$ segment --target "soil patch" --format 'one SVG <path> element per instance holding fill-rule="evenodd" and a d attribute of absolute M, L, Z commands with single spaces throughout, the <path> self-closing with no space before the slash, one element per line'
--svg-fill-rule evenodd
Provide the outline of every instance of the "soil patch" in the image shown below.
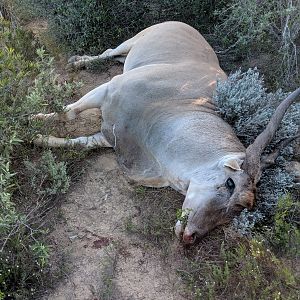
<path fill-rule="evenodd" d="M 139 223 L 140 212 L 134 200 L 136 187 L 130 184 L 118 165 L 113 151 L 99 149 L 86 159 L 86 170 L 80 181 L 74 185 L 66 197 L 61 207 L 62 219 L 56 225 L 51 235 L 54 252 L 64 253 L 68 258 L 67 269 L 65 278 L 60 284 L 43 299 L 72 299 L 98 300 L 107 299 L 142 300 L 185 299 L 180 279 L 176 273 L 176 266 L 181 246 L 174 236 L 174 245 L 170 245 L 171 255 L 163 260 L 161 250 L 146 241 L 137 234 L 128 233 L 126 229 L 126 221 L 133 218 Z M 74 75 L 84 83 L 83 94 L 95 87 L 109 80 L 115 75 L 123 72 L 120 65 L 110 67 L 108 72 L 99 74 L 86 71 L 82 71 Z M 61 68 L 60 70 L 61 76 L 66 77 Z"/>

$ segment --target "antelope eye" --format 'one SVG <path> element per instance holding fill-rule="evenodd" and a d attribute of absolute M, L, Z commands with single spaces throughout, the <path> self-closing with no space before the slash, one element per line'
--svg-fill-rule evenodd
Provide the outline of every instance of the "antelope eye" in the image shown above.
<path fill-rule="evenodd" d="M 231 194 L 232 194 L 235 188 L 235 184 L 233 180 L 230 178 L 228 178 L 225 183 L 226 188 L 228 189 Z"/>

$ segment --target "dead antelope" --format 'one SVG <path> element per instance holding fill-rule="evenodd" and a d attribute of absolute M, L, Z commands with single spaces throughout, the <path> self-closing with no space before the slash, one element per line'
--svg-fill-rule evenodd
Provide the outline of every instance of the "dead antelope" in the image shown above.
<path fill-rule="evenodd" d="M 228 221 L 244 208 L 252 209 L 254 202 L 255 187 L 260 178 L 262 167 L 267 164 L 261 161 L 262 153 L 273 137 L 287 109 L 300 93 L 300 87 L 280 104 L 267 127 L 246 150 L 229 125 L 218 116 L 212 98 L 218 80 L 226 80 L 226 75 L 220 67 L 216 54 L 203 37 L 194 28 L 179 22 L 167 22 L 147 28 L 114 49 L 109 49 L 99 56 L 72 57 L 69 62 L 74 68 L 79 68 L 94 60 L 112 58 L 124 63 L 124 73 L 114 77 L 111 81 L 100 86 L 91 91 L 75 103 L 66 106 L 66 112 L 62 114 L 38 114 L 35 118 L 46 119 L 50 118 L 69 120 L 74 118 L 82 111 L 92 108 L 101 108 L 103 118 L 101 132 L 91 136 L 68 139 L 53 137 L 41 137 L 34 141 L 38 144 L 45 143 L 53 147 L 79 144 L 85 147 L 112 147 L 116 151 L 119 162 L 129 177 L 142 185 L 153 187 L 171 187 L 185 195 L 182 217 L 187 219 L 186 224 L 179 220 L 175 226 L 176 235 L 186 243 L 193 243 L 196 236 L 201 237 L 217 226 Z"/>

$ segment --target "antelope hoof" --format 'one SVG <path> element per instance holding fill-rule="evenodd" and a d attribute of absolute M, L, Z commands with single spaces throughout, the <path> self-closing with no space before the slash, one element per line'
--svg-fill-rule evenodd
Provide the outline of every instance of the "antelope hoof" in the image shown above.
<path fill-rule="evenodd" d="M 89 61 L 89 57 L 87 56 L 81 56 L 75 55 L 77 56 L 72 56 L 68 61 L 68 63 L 66 67 L 67 70 L 71 71 L 85 68 L 86 67 L 86 63 Z"/>
<path fill-rule="evenodd" d="M 82 60 L 82 56 L 75 55 L 75 56 L 70 57 L 68 60 L 68 62 L 69 64 Z"/>
<path fill-rule="evenodd" d="M 40 113 L 32 115 L 29 116 L 29 120 L 35 121 L 36 120 L 46 120 L 48 118 L 46 114 Z"/>
<path fill-rule="evenodd" d="M 59 138 L 51 135 L 43 135 L 39 134 L 33 141 L 33 143 L 37 146 L 46 147 L 44 146 L 53 147 L 58 147 L 65 146 L 67 143 L 67 139 L 63 138 Z"/>
<path fill-rule="evenodd" d="M 47 145 L 49 137 L 47 136 L 43 136 L 45 135 L 38 134 L 36 138 L 33 140 L 33 144 L 37 146 L 43 146 Z"/>

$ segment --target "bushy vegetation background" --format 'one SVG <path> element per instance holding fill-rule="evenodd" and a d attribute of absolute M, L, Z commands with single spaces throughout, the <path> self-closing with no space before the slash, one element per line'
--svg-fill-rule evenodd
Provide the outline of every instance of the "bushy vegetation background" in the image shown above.
<path fill-rule="evenodd" d="M 260 66 L 266 78 L 267 84 L 274 87 L 283 87 L 292 88 L 299 83 L 299 48 L 300 26 L 299 0 L 245 0 L 222 0 L 218 1 L 210 0 L 189 0 L 185 1 L 173 0 L 156 0 L 152 1 L 142 0 L 104 1 L 82 0 L 71 0 L 66 3 L 58 0 L 45 1 L 31 0 L 10 0 L 18 3 L 19 8 L 27 18 L 31 18 L 35 15 L 41 15 L 48 19 L 50 23 L 51 30 L 58 43 L 63 43 L 71 54 L 96 54 L 119 44 L 142 29 L 162 21 L 173 20 L 186 22 L 200 31 L 213 45 L 218 50 L 224 69 L 231 70 L 237 61 L 243 61 L 244 66 L 255 64 Z M 27 15 L 23 12 L 27 9 Z"/>
<path fill-rule="evenodd" d="M 22 0 L 17 2 L 23 4 L 24 8 L 30 5 L 37 7 L 36 13 L 44 16 L 50 19 L 50 26 L 58 41 L 64 43 L 72 53 L 81 54 L 85 53 L 95 54 L 117 45 L 137 33 L 141 30 L 156 23 L 169 20 L 176 20 L 187 21 L 193 26 L 203 31 L 208 32 L 212 29 L 215 16 L 212 12 L 218 7 L 222 7 L 222 0 L 217 4 L 213 1 L 207 0 L 201 1 L 187 0 L 189 1 L 168 0 L 140 1 L 136 0 L 130 1 L 126 0 L 120 1 L 101 1 L 85 0 L 81 1 L 75 0 L 68 1 L 67 4 L 60 1 L 52 0 L 53 1 Z"/>
<path fill-rule="evenodd" d="M 46 217 L 53 206 L 58 196 L 68 190 L 70 179 L 67 173 L 67 163 L 60 158 L 50 150 L 39 151 L 30 145 L 31 141 L 42 128 L 42 124 L 30 120 L 29 115 L 45 110 L 45 106 L 51 106 L 59 101 L 65 101 L 75 90 L 77 85 L 70 83 L 58 84 L 53 68 L 53 58 L 49 57 L 30 33 L 23 30 L 13 22 L 7 21 L 0 17 L 0 104 L 1 108 L 0 117 L 0 275 L 0 299 L 32 299 L 36 294 L 44 280 L 49 274 L 48 262 L 49 254 L 49 248 L 45 242 L 50 221 Z"/>
<path fill-rule="evenodd" d="M 42 285 L 44 276 L 50 277 L 48 265 L 50 251 L 45 238 L 47 234 L 46 215 L 59 195 L 67 191 L 69 185 L 70 155 L 65 152 L 38 151 L 28 143 L 41 129 L 41 123 L 28 121 L 28 115 L 46 109 L 60 111 L 64 102 L 70 99 L 76 90 L 77 84 L 59 84 L 53 67 L 53 59 L 41 47 L 31 34 L 20 28 L 20 23 L 44 17 L 49 24 L 50 35 L 67 55 L 78 54 L 97 54 L 122 42 L 146 27 L 162 21 L 175 20 L 186 22 L 200 31 L 216 49 L 223 68 L 229 72 L 241 67 L 242 71 L 232 74 L 227 83 L 219 85 L 216 97 L 224 117 L 232 125 L 246 146 L 264 126 L 280 100 L 300 83 L 299 68 L 300 26 L 300 0 L 231 0 L 227 1 L 201 0 L 106 1 L 80 0 L 61 1 L 55 0 L 5 0 L 0 3 L 0 10 L 6 21 L 1 18 L 0 29 L 0 125 L 0 279 L 0 299 L 26 299 L 38 298 L 37 287 Z M 246 234 L 249 238 L 215 236 L 209 237 L 205 246 L 196 247 L 186 252 L 186 263 L 179 272 L 195 299 L 269 299 L 297 299 L 299 280 L 293 270 L 296 266 L 292 263 L 299 258 L 299 200 L 299 191 L 292 190 L 293 178 L 283 168 L 285 161 L 293 153 L 286 151 L 276 166 L 264 173 L 259 190 L 259 210 L 250 213 L 245 211 L 234 223 L 242 236 Z M 175 211 L 170 210 L 171 204 L 161 203 L 163 209 L 146 209 L 151 201 L 143 202 L 150 190 L 140 189 L 144 215 L 142 230 L 133 227 L 129 220 L 127 226 L 129 230 L 139 231 L 156 243 L 173 237 L 172 226 L 174 222 Z M 285 120 L 277 139 L 294 134 L 299 120 L 299 106 L 294 106 Z M 256 64 L 258 70 L 244 71 Z M 264 83 L 258 72 L 264 75 Z M 285 194 L 294 191 L 294 196 Z"/>

